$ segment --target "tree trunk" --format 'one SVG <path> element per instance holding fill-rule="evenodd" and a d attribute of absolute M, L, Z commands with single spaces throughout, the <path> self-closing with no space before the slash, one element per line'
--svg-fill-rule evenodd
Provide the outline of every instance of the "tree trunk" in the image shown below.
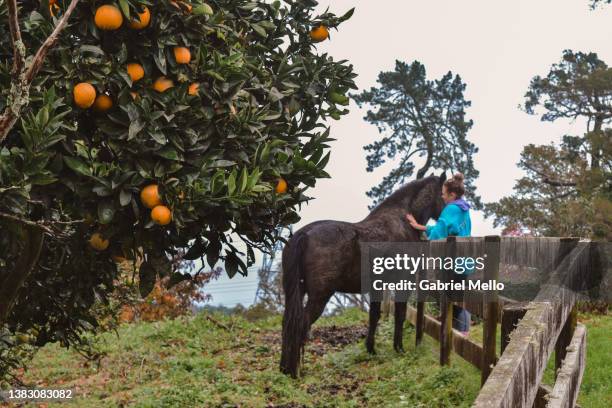
<path fill-rule="evenodd" d="M 598 169 L 600 166 L 601 153 L 600 151 L 599 142 L 597 141 L 593 142 L 592 140 L 591 145 L 591 169 Z M 593 133 L 595 133 L 597 138 L 600 136 L 602 130 L 603 120 L 603 116 L 596 116 L 595 121 Z"/>
<path fill-rule="evenodd" d="M 433 159 L 433 143 L 430 138 L 426 140 L 427 144 L 427 158 L 425 163 L 418 171 L 416 176 L 418 180 L 419 179 L 423 178 L 430 167 Z"/>
<path fill-rule="evenodd" d="M 37 263 L 41 253 L 44 239 L 44 235 L 42 231 L 33 227 L 25 227 L 25 246 L 14 268 L 2 281 L 0 285 L 0 325 L 5 323 L 17 298 L 19 291 L 34 268 Z"/>

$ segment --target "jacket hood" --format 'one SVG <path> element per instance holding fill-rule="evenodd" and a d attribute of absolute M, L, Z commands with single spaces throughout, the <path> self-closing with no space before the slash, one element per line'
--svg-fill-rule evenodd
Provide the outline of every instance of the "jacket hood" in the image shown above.
<path fill-rule="evenodd" d="M 470 208 L 470 204 L 466 202 L 463 198 L 459 199 L 458 199 L 451 202 L 448 204 L 453 204 L 457 205 L 460 209 L 464 211 L 468 211 Z"/>

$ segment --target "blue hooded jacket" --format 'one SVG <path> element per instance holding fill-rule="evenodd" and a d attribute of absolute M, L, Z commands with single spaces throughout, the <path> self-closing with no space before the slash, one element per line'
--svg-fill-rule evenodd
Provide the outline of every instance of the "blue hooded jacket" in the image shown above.
<path fill-rule="evenodd" d="M 470 206 L 466 201 L 461 198 L 449 203 L 443 210 L 435 225 L 426 227 L 426 234 L 429 240 L 443 239 L 451 235 L 462 237 L 466 237 L 471 235 L 471 221 L 469 213 Z"/>

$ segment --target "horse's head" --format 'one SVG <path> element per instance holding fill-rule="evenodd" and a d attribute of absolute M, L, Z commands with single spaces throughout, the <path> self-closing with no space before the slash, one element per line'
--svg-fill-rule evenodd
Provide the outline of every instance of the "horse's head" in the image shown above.
<path fill-rule="evenodd" d="M 438 219 L 445 205 L 445 204 L 442 198 L 442 187 L 446 178 L 446 174 L 444 172 L 439 176 L 431 176 L 423 179 L 423 185 L 410 204 L 410 210 L 420 224 L 424 224 L 431 218 Z"/>
<path fill-rule="evenodd" d="M 368 218 L 377 216 L 389 210 L 399 210 L 405 213 L 412 213 L 420 224 L 425 224 L 431 217 L 437 220 L 445 205 L 442 196 L 442 187 L 447 175 L 443 173 L 439 176 L 431 176 L 413 181 L 401 187 L 380 203 L 370 214 Z"/>

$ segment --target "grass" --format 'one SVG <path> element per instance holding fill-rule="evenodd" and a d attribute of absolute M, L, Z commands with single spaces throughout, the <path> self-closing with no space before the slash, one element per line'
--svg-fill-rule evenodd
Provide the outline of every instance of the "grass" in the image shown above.
<path fill-rule="evenodd" d="M 392 321 L 382 321 L 377 338 L 377 356 L 366 354 L 362 339 L 343 347 L 328 347 L 323 354 L 310 352 L 318 345 L 307 346 L 303 378 L 294 381 L 278 372 L 280 316 L 252 323 L 237 317 L 214 316 L 218 321 L 230 327 L 230 331 L 219 328 L 201 315 L 193 317 L 154 323 L 144 323 L 122 326 L 117 336 L 109 333 L 98 338 L 102 348 L 107 354 L 99 367 L 87 366 L 79 356 L 52 344 L 41 350 L 23 378 L 29 385 L 76 388 L 76 398 L 73 402 L 52 404 L 47 406 L 78 407 L 269 407 L 354 407 L 369 406 L 398 407 L 469 407 L 478 392 L 479 372 L 456 356 L 451 367 L 442 368 L 437 364 L 436 343 L 428 338 L 418 350 L 414 348 L 414 334 L 412 328 L 407 328 L 405 334 L 406 353 L 399 355 L 392 350 Z M 341 316 L 320 319 L 319 327 L 367 325 L 367 315 L 351 309 Z"/>
<path fill-rule="evenodd" d="M 479 391 L 480 372 L 454 354 L 451 367 L 440 367 L 438 363 L 438 344 L 426 336 L 422 345 L 415 349 L 413 329 L 407 325 L 405 332 L 405 354 L 399 355 L 392 350 L 392 320 L 381 320 L 377 339 L 377 356 L 366 354 L 362 339 L 344 346 L 331 346 L 315 339 L 306 348 L 304 376 L 297 381 L 278 373 L 280 316 L 250 322 L 240 317 L 215 315 L 215 319 L 229 327 L 229 331 L 219 327 L 201 315 L 154 323 L 142 323 L 122 326 L 117 334 L 107 333 L 98 338 L 101 349 L 107 353 L 99 367 L 89 365 L 77 354 L 51 344 L 40 351 L 24 376 L 24 381 L 33 386 L 66 387 L 75 388 L 77 398 L 71 402 L 51 404 L 47 407 L 236 407 L 355 407 L 370 406 L 393 407 L 469 407 Z M 608 317 L 584 315 L 579 319 L 588 326 L 587 366 L 579 398 L 583 407 L 602 408 L 612 406 L 610 387 L 612 370 L 611 336 L 612 320 Z M 323 318 L 315 326 L 333 333 L 348 327 L 366 327 L 367 315 L 356 310 L 350 310 L 339 316 Z M 477 325 L 471 332 L 472 339 L 478 339 L 481 331 Z M 552 380 L 552 370 L 545 374 L 545 381 Z"/>

